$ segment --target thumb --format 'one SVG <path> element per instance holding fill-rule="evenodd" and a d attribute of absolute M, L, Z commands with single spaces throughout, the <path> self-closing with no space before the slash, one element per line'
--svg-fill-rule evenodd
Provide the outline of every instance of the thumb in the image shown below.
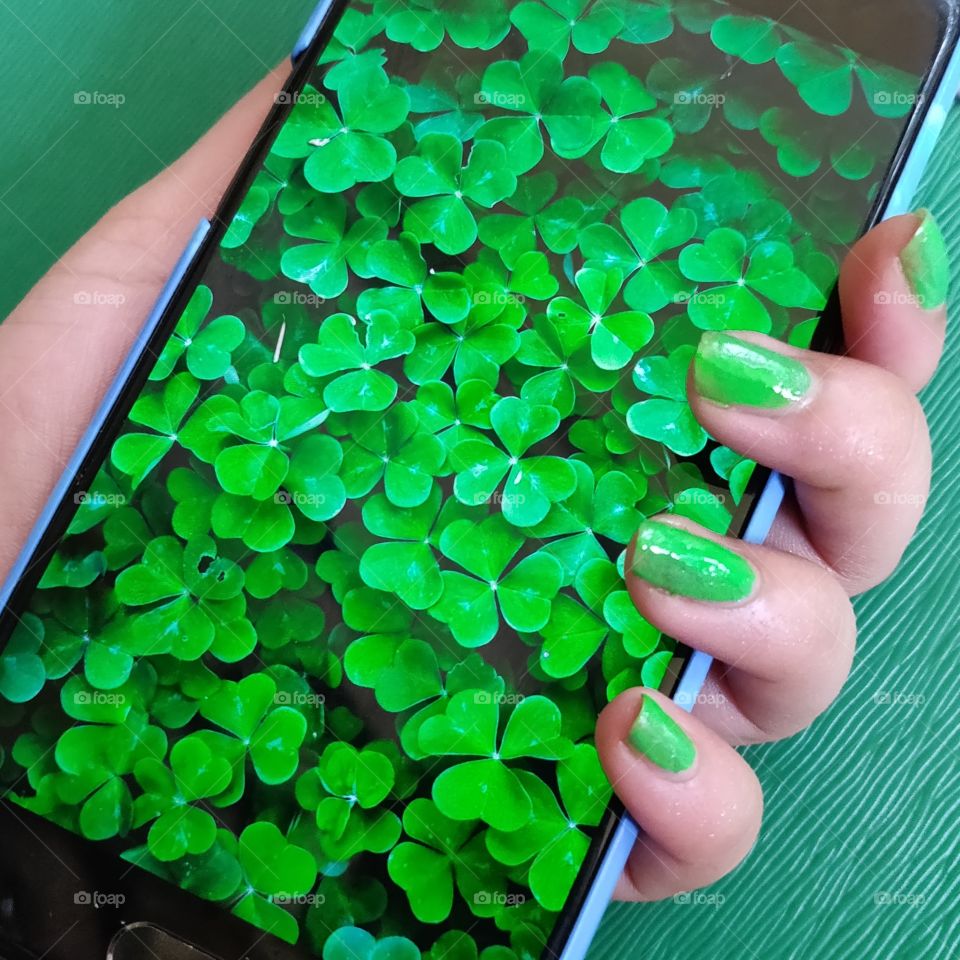
<path fill-rule="evenodd" d="M 170 167 L 116 205 L 44 276 L 0 327 L 0 434 L 5 440 L 0 462 L 0 486 L 7 494 L 0 502 L 0 527 L 8 532 L 0 544 L 0 573 L 7 573 L 38 515 L 201 218 L 211 216 L 282 85 L 286 68 L 278 68 L 226 114 L 197 144 Z"/>

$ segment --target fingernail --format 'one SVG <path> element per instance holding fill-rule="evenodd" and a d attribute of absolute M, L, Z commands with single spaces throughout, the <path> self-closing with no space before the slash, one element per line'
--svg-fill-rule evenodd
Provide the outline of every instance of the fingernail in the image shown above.
<path fill-rule="evenodd" d="M 637 576 L 654 586 L 672 593 L 698 600 L 714 602 L 733 602 L 745 599 L 752 593 L 756 578 L 753 567 L 740 555 L 713 541 L 667 524 L 649 521 L 641 525 L 637 537 L 632 570 Z"/>
<path fill-rule="evenodd" d="M 721 332 L 709 332 L 702 335 L 694 361 L 694 382 L 698 393 L 706 399 L 725 406 L 744 406 L 773 409 L 786 407 L 803 399 L 811 387 L 812 379 L 806 367 L 795 359 Z"/>
<path fill-rule="evenodd" d="M 949 282 L 949 260 L 945 240 L 936 219 L 930 211 L 923 209 L 916 213 L 920 220 L 920 225 L 900 255 L 900 262 L 909 285 L 920 306 L 927 310 L 933 310 L 943 306 L 947 299 Z"/>
<path fill-rule="evenodd" d="M 637 716 L 628 734 L 627 740 L 632 749 L 657 766 L 669 772 L 678 773 L 690 769 L 696 758 L 696 749 L 691 739 L 669 714 L 665 712 L 655 700 L 648 696 L 644 696 Z"/>

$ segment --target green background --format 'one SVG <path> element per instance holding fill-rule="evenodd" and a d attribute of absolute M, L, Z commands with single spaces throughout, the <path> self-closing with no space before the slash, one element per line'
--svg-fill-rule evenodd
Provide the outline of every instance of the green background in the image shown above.
<path fill-rule="evenodd" d="M 937 459 L 934 492 L 922 530 L 894 579 L 858 602 L 860 651 L 851 681 L 829 714 L 792 741 L 746 751 L 765 788 L 767 811 L 763 836 L 749 859 L 735 874 L 712 889 L 712 901 L 612 907 L 594 949 L 594 958 L 702 956 L 722 960 L 817 958 L 942 958 L 960 956 L 960 826 L 957 821 L 960 670 L 957 666 L 958 548 L 960 465 L 955 396 L 960 369 L 960 346 L 955 338 L 936 380 L 923 397 L 932 423 Z M 0 316 L 5 316 L 39 276 L 114 202 L 170 162 L 289 49 L 312 7 L 312 0 L 166 0 L 161 4 L 132 4 L 118 0 L 0 0 L 4 121 L 0 135 Z M 955 250 L 960 249 L 960 110 L 952 116 L 920 197 L 937 212 Z M 79 91 L 124 95 L 121 108 L 74 105 Z"/>

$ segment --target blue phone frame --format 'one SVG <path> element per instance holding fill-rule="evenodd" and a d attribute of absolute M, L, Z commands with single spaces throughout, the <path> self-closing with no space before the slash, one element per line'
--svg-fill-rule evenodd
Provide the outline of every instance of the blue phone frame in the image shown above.
<path fill-rule="evenodd" d="M 58 508 L 68 494 L 152 336 L 201 251 L 212 228 L 210 220 L 201 220 L 159 297 L 130 352 L 116 376 L 31 531 L 0 591 L 0 609 L 7 606 L 14 588 L 24 574 Z M 911 211 L 911 205 L 960 87 L 960 46 L 955 47 L 937 88 L 930 94 L 927 113 L 881 214 L 881 221 Z M 640 831 L 630 816 L 624 814 L 609 840 L 604 855 L 557 960 L 583 960 L 594 937 Z M 766 540 L 788 490 L 788 479 L 773 471 L 759 493 L 742 539 L 749 543 L 761 544 Z M 683 709 L 692 712 L 714 659 L 706 654 L 695 650 L 686 662 L 671 698 Z M 321 0 L 311 15 L 291 53 L 294 66 L 315 41 L 336 0 Z"/>

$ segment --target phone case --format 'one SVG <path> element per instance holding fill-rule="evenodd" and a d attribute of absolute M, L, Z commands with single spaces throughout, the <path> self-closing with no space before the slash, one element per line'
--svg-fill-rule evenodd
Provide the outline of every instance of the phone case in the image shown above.
<path fill-rule="evenodd" d="M 211 229 L 211 222 L 203 219 L 195 231 L 148 318 L 142 330 L 48 500 L 0 592 L 0 606 L 7 604 L 55 511 L 68 492 L 150 338 L 198 256 Z M 953 51 L 939 86 L 930 94 L 928 111 L 884 208 L 881 220 L 910 212 L 918 187 L 960 88 L 960 47 Z M 581 960 L 586 955 L 640 830 L 629 816 L 624 815 L 614 833 L 593 882 L 572 925 L 559 960 Z M 762 544 L 769 533 L 789 487 L 789 479 L 772 472 L 759 495 L 742 538 L 748 543 Z M 692 711 L 712 663 L 712 657 L 695 651 L 686 662 L 673 695 L 674 702 L 687 711 Z M 291 59 L 295 65 L 314 42 L 335 0 L 322 0 L 311 15 L 292 51 Z"/>

